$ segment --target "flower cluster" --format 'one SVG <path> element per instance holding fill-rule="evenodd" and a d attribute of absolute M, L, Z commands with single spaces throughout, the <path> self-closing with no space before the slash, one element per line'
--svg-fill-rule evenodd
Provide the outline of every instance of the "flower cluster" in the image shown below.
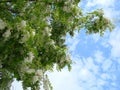
<path fill-rule="evenodd" d="M 30 53 L 29 51 L 28 56 L 23 60 L 28 63 L 32 63 L 32 61 L 34 57 L 33 53 L 31 51 Z"/>
<path fill-rule="evenodd" d="M 34 83 L 42 79 L 43 75 L 43 71 L 39 69 L 35 72 L 35 76 L 33 76 L 33 83 Z"/>
<path fill-rule="evenodd" d="M 25 33 L 23 33 L 21 38 L 19 42 L 20 43 L 26 43 L 24 42 L 28 41 L 29 37 L 30 39 L 30 34 L 27 30 Z"/>
<path fill-rule="evenodd" d="M 43 86 L 44 90 L 51 90 L 52 89 L 50 81 L 49 80 L 47 75 L 45 75 L 43 79 Z M 50 87 L 51 89 L 49 89 Z"/>
<path fill-rule="evenodd" d="M 0 20 L 0 30 L 4 29 L 6 27 L 6 23 L 1 19 Z"/>
<path fill-rule="evenodd" d="M 56 44 L 54 40 L 51 39 L 50 41 L 46 43 L 47 48 L 48 46 L 52 46 L 54 49 L 56 48 Z"/>
<path fill-rule="evenodd" d="M 32 35 L 35 36 L 36 32 L 35 34 L 35 31 L 32 31 Z"/>
<path fill-rule="evenodd" d="M 26 27 L 26 21 L 22 20 L 20 24 L 20 25 L 22 28 Z"/>
<path fill-rule="evenodd" d="M 4 35 L 2 35 L 5 39 L 6 40 L 11 36 L 11 32 L 10 29 L 8 30 L 7 31 L 2 34 Z"/>
<path fill-rule="evenodd" d="M 16 23 L 17 28 L 18 32 L 20 30 L 24 30 L 26 28 L 27 24 L 28 23 L 24 20 L 23 20 L 20 22 Z"/>
<path fill-rule="evenodd" d="M 53 30 L 49 27 L 47 26 L 44 28 L 43 35 L 47 36 L 51 36 L 51 31 Z"/>

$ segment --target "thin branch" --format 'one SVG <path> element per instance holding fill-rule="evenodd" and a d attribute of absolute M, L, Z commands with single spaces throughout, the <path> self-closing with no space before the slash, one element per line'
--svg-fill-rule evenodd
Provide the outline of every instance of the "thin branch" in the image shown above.
<path fill-rule="evenodd" d="M 0 3 L 12 2 L 11 0 L 2 0 L 4 1 L 0 1 Z"/>

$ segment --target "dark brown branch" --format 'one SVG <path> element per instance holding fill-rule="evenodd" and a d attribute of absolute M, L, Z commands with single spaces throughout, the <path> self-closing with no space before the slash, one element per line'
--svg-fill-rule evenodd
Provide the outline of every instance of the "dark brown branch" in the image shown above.
<path fill-rule="evenodd" d="M 0 1 L 0 3 L 12 2 L 11 0 L 2 0 L 4 1 Z"/>

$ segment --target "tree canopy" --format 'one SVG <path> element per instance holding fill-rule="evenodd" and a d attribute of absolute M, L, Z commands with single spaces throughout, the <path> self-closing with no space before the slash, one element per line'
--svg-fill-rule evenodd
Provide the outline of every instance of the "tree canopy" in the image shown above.
<path fill-rule="evenodd" d="M 86 33 L 90 34 L 95 33 L 100 33 L 100 35 L 104 35 L 103 34 L 108 28 L 111 32 L 113 25 L 106 17 L 105 19 L 102 9 L 99 9 L 95 11 L 87 13 L 84 15 L 81 8 L 79 7 L 78 6 L 79 0 L 0 0 L 0 89 L 3 90 L 9 90 L 10 88 L 11 83 L 15 77 L 18 81 L 22 81 L 23 89 L 25 90 L 29 87 L 33 90 L 40 90 L 40 87 L 43 86 L 44 90 L 52 90 L 52 87 L 48 78 L 47 73 L 49 71 L 53 71 L 54 66 L 56 66 L 56 69 L 59 71 L 65 67 L 66 65 L 70 71 L 72 62 L 68 50 L 67 46 L 65 44 L 65 40 L 67 33 L 74 37 L 74 31 L 76 30 L 80 31 L 83 27 L 86 31 Z"/>

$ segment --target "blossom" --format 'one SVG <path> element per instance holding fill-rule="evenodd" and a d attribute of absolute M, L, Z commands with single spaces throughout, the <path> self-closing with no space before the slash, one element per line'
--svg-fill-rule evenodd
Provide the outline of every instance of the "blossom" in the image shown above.
<path fill-rule="evenodd" d="M 29 55 L 29 59 L 31 60 L 35 57 L 34 56 L 32 52 L 29 52 L 28 55 Z"/>
<path fill-rule="evenodd" d="M 45 90 L 49 90 L 49 86 L 50 84 L 47 74 L 46 76 L 43 80 L 43 87 Z"/>
<path fill-rule="evenodd" d="M 36 33 L 35 32 L 34 30 L 32 33 L 32 34 L 34 37 Z"/>
<path fill-rule="evenodd" d="M 33 73 L 35 73 L 35 69 L 28 69 L 26 72 L 30 74 Z"/>
<path fill-rule="evenodd" d="M 4 20 L 0 19 L 0 30 L 4 29 L 6 27 L 6 23 L 2 21 Z"/>
<path fill-rule="evenodd" d="M 68 7 L 66 6 L 64 6 L 63 9 L 64 11 L 68 11 Z"/>
<path fill-rule="evenodd" d="M 10 37 L 11 34 L 10 29 L 6 31 L 3 35 L 4 38 L 6 38 Z"/>
<path fill-rule="evenodd" d="M 67 0 L 66 2 L 65 0 L 65 5 L 70 5 L 70 2 L 72 1 Z"/>
<path fill-rule="evenodd" d="M 45 27 L 44 32 L 43 30 L 44 33 L 42 34 L 49 36 L 51 36 L 51 28 L 49 27 Z"/>
<path fill-rule="evenodd" d="M 28 55 L 24 60 L 26 62 L 31 63 L 34 57 L 33 53 L 31 52 L 29 52 Z"/>
<path fill-rule="evenodd" d="M 21 24 L 22 29 L 24 27 L 26 27 L 26 21 L 22 20 L 20 26 Z"/>
<path fill-rule="evenodd" d="M 37 82 L 39 80 L 39 76 L 33 76 L 33 83 Z"/>
<path fill-rule="evenodd" d="M 51 39 L 49 42 L 46 42 L 46 47 L 52 46 L 50 47 L 56 48 L 56 46 L 55 41 Z"/>
<path fill-rule="evenodd" d="M 53 45 L 55 44 L 54 40 L 51 40 L 50 44 L 51 42 L 51 45 Z"/>
<path fill-rule="evenodd" d="M 67 7 L 69 6 L 64 6 L 63 9 L 65 12 L 71 12 L 71 8 Z"/>
<path fill-rule="evenodd" d="M 26 22 L 27 21 L 23 20 L 19 23 L 17 23 L 17 29 L 18 31 L 25 28 L 26 26 Z"/>
<path fill-rule="evenodd" d="M 27 33 L 23 34 L 22 38 L 20 39 L 19 43 L 24 43 L 28 40 L 30 36 L 29 32 L 25 32 Z"/>
<path fill-rule="evenodd" d="M 43 75 L 42 69 L 41 71 L 40 69 L 36 71 L 36 75 L 41 76 Z"/>
<path fill-rule="evenodd" d="M 22 63 L 20 70 L 21 72 L 25 72 L 30 69 L 29 68 L 27 65 L 23 64 Z"/>
<path fill-rule="evenodd" d="M 54 40 L 51 40 L 49 43 L 49 45 L 51 45 L 55 48 L 56 48 Z"/>

